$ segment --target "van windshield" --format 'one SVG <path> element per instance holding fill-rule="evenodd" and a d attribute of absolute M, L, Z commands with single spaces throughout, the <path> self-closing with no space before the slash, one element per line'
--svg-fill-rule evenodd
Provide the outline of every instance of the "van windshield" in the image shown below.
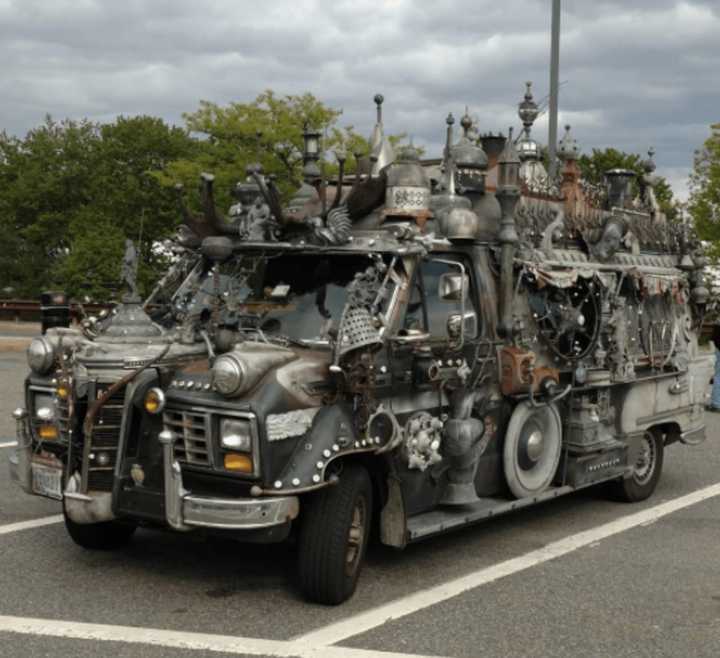
<path fill-rule="evenodd" d="M 287 254 L 263 259 L 253 274 L 248 277 L 246 292 L 239 301 L 240 311 L 258 318 L 260 329 L 269 337 L 282 336 L 299 341 L 327 341 L 330 332 L 338 327 L 347 297 L 346 289 L 357 273 L 363 272 L 372 262 L 366 255 L 305 255 Z"/>

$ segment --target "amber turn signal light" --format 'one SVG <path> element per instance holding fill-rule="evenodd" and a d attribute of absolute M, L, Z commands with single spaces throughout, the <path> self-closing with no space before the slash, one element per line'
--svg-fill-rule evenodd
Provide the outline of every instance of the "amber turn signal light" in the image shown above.
<path fill-rule="evenodd" d="M 38 430 L 38 434 L 41 440 L 53 441 L 58 438 L 58 428 L 54 425 L 44 424 L 39 426 Z"/>
<path fill-rule="evenodd" d="M 64 400 L 68 398 L 70 394 L 70 387 L 64 382 L 62 382 L 57 385 L 56 392 L 57 397 Z"/>
<path fill-rule="evenodd" d="M 165 408 L 165 396 L 161 389 L 157 388 L 150 388 L 147 393 L 144 400 L 144 407 L 147 412 L 154 415 L 159 413 Z"/>
<path fill-rule="evenodd" d="M 224 455 L 224 466 L 226 470 L 240 472 L 249 474 L 253 473 L 254 467 L 252 458 L 250 455 L 234 453 L 229 453 Z"/>

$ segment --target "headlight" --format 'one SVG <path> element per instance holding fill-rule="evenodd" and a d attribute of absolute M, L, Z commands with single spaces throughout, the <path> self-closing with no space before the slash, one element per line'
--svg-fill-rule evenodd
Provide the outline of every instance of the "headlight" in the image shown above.
<path fill-rule="evenodd" d="M 27 350 L 27 359 L 29 367 L 35 372 L 39 374 L 44 374 L 48 372 L 52 366 L 54 361 L 54 351 L 52 346 L 47 338 L 41 337 L 35 337 L 32 341 Z"/>
<path fill-rule="evenodd" d="M 54 418 L 55 403 L 52 396 L 44 393 L 37 393 L 32 396 L 32 413 L 35 418 L 41 420 L 51 419 Z"/>
<path fill-rule="evenodd" d="M 149 413 L 154 415 L 162 412 L 165 406 L 165 395 L 161 389 L 153 387 L 148 390 L 145 396 L 143 405 L 145 410 Z"/>
<path fill-rule="evenodd" d="M 220 430 L 220 439 L 222 448 L 244 452 L 250 452 L 252 449 L 252 437 L 250 423 L 246 421 L 230 419 L 225 419 L 221 421 Z"/>
<path fill-rule="evenodd" d="M 229 396 L 239 392 L 242 386 L 245 375 L 245 370 L 243 364 L 232 355 L 227 354 L 221 356 L 216 359 L 212 369 L 213 382 L 217 391 L 224 395 Z"/>
<path fill-rule="evenodd" d="M 55 415 L 53 407 L 41 407 L 36 410 L 36 418 L 44 423 L 52 423 L 55 419 Z"/>

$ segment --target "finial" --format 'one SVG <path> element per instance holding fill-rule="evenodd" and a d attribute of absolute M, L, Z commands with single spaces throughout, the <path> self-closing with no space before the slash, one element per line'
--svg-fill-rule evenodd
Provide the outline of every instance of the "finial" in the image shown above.
<path fill-rule="evenodd" d="M 452 126 L 455 122 L 455 121 L 454 117 L 451 111 L 446 118 L 446 123 L 448 126 Z"/>
<path fill-rule="evenodd" d="M 465 108 L 465 113 L 460 122 L 464 132 L 464 137 L 467 138 L 469 137 L 469 132 L 473 124 L 472 119 L 469 114 L 468 105 Z"/>
<path fill-rule="evenodd" d="M 558 158 L 564 162 L 575 161 L 580 153 L 580 148 L 571 133 L 571 127 L 568 123 L 565 127 L 565 133 L 562 139 L 560 140 L 557 151 Z"/>
<path fill-rule="evenodd" d="M 646 173 L 650 174 L 654 172 L 657 167 L 654 158 L 656 152 L 653 146 L 648 151 L 648 159 L 643 162 L 643 166 L 646 172 Z"/>
<path fill-rule="evenodd" d="M 373 97 L 377 107 L 377 123 L 382 123 L 382 105 L 384 101 L 384 98 L 382 94 L 377 94 Z"/>
<path fill-rule="evenodd" d="M 529 137 L 529 129 L 533 124 L 539 115 L 539 108 L 534 100 L 531 88 L 532 86 L 532 82 L 526 82 L 526 87 L 527 87 L 524 99 L 518 106 L 518 114 L 526 130 L 526 133 Z"/>

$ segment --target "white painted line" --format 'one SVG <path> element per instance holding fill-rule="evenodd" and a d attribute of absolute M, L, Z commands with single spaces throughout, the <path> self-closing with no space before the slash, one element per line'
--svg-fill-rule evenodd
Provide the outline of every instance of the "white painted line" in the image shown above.
<path fill-rule="evenodd" d="M 50 516 L 4 525 L 0 525 L 0 535 L 10 534 L 15 532 L 59 523 L 63 521 L 63 514 Z"/>
<path fill-rule="evenodd" d="M 0 443 L 0 449 L 5 448 L 17 446 L 17 441 L 7 441 L 9 442 L 4 442 Z"/>
<path fill-rule="evenodd" d="M 303 658 L 431 658 L 425 656 L 339 647 L 312 647 L 298 641 L 281 641 L 231 636 L 134 627 L 85 623 L 5 616 L 0 616 L 0 632 L 57 637 L 96 641 L 112 641 L 133 644 L 151 645 L 206 652 L 219 652 L 235 654 Z"/>
<path fill-rule="evenodd" d="M 720 482 L 689 494 L 551 543 L 542 548 L 523 555 L 468 574 L 442 584 L 401 598 L 300 636 L 293 639 L 314 646 L 326 646 L 335 644 L 426 608 L 437 604 L 481 586 L 562 556 L 617 534 L 658 519 L 672 513 L 710 498 L 720 495 Z"/>

